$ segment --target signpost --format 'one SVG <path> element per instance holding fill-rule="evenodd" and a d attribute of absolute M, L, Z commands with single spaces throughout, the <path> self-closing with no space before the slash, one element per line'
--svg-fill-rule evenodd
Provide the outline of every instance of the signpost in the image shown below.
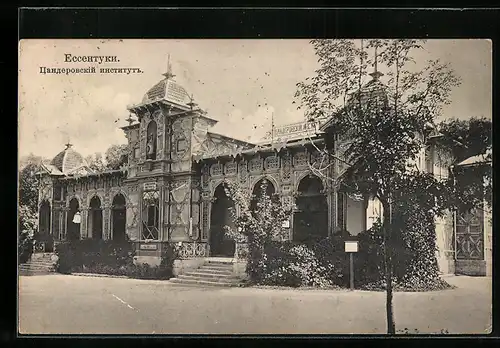
<path fill-rule="evenodd" d="M 358 252 L 358 241 L 345 241 L 345 252 L 349 253 L 350 269 L 350 289 L 354 291 L 354 262 L 353 257 L 354 253 Z"/>

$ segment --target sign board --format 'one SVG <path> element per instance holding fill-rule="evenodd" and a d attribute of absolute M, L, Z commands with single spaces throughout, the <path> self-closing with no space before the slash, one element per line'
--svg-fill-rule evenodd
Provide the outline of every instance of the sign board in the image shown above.
<path fill-rule="evenodd" d="M 157 244 L 141 244 L 140 246 L 140 250 L 157 250 Z"/>
<path fill-rule="evenodd" d="M 358 252 L 358 242 L 356 241 L 345 241 L 345 252 L 350 253 L 354 253 Z"/>
<path fill-rule="evenodd" d="M 289 228 L 290 226 L 290 221 L 288 220 L 286 220 L 282 222 L 282 227 L 285 228 Z"/>
<path fill-rule="evenodd" d="M 145 191 L 149 191 L 156 190 L 157 188 L 157 183 L 155 182 L 148 182 L 143 184 L 143 190 Z"/>

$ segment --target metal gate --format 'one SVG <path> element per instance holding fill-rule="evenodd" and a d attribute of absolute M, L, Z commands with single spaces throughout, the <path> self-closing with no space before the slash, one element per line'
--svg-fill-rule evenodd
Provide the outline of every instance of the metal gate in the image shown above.
<path fill-rule="evenodd" d="M 475 209 L 469 212 L 457 213 L 456 216 L 456 220 L 455 224 L 456 232 L 456 258 L 462 260 L 484 260 L 484 227 L 483 218 L 484 212 L 480 209 Z"/>

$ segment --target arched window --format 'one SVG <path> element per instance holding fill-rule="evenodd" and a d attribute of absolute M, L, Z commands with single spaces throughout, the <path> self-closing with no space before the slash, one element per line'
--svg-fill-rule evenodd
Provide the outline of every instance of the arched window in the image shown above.
<path fill-rule="evenodd" d="M 40 235 L 46 236 L 50 235 L 51 231 L 50 224 L 51 226 L 51 211 L 50 204 L 47 200 L 43 200 L 40 206 L 39 217 L 39 231 Z"/>
<path fill-rule="evenodd" d="M 102 239 L 103 235 L 103 217 L 102 210 L 101 201 L 98 196 L 94 196 L 90 201 L 89 222 L 89 226 L 88 226 L 90 233 L 90 237 L 94 239 Z"/>
<path fill-rule="evenodd" d="M 300 183 L 298 189 L 298 194 L 296 200 L 296 205 L 297 209 L 294 214 L 293 237 L 294 241 L 304 242 L 318 238 L 324 238 L 328 236 L 328 208 L 327 201 L 322 182 L 317 176 L 310 175 L 303 178 Z"/>
<path fill-rule="evenodd" d="M 117 194 L 114 198 L 112 204 L 112 240 L 124 240 L 126 233 L 126 204 L 125 197 L 121 194 Z"/>
<path fill-rule="evenodd" d="M 67 216 L 67 239 L 71 240 L 75 240 L 80 239 L 80 224 L 76 222 L 75 222 L 74 218 L 77 213 L 79 213 L 79 203 L 77 199 L 73 197 L 69 203 L 69 210 Z"/>
<path fill-rule="evenodd" d="M 155 121 L 151 121 L 148 125 L 147 129 L 146 148 L 146 158 L 152 160 L 156 160 L 157 154 L 157 125 Z"/>

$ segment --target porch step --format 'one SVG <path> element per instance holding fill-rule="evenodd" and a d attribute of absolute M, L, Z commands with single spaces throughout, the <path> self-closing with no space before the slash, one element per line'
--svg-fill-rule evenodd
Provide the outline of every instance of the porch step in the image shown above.
<path fill-rule="evenodd" d="M 51 264 L 41 264 L 33 263 L 31 264 L 22 264 L 18 267 L 21 269 L 29 269 L 27 268 L 34 269 L 55 269 L 55 265 Z"/>
<path fill-rule="evenodd" d="M 215 286 L 226 287 L 239 286 L 240 280 L 233 272 L 233 264 L 231 260 L 214 260 L 208 259 L 206 263 L 197 269 L 192 271 L 189 271 L 170 280 L 172 283 L 180 285 L 197 286 Z"/>
<path fill-rule="evenodd" d="M 213 277 L 212 275 L 208 274 L 195 275 L 191 274 L 186 274 L 184 275 L 180 275 L 179 274 L 178 279 L 192 280 L 197 280 L 213 282 L 227 283 L 231 283 L 237 281 L 238 279 L 234 277 L 230 276 L 224 277 L 216 277 L 218 276 Z"/>
<path fill-rule="evenodd" d="M 20 266 L 25 265 L 33 265 L 50 266 L 54 266 L 55 263 L 51 261 L 46 260 L 42 261 L 35 260 L 37 261 L 30 261 L 26 263 L 22 264 L 20 264 Z"/>
<path fill-rule="evenodd" d="M 174 284 L 178 285 L 187 286 L 195 286 L 202 287 L 206 286 L 215 287 L 235 287 L 239 285 L 239 282 L 227 282 L 213 281 L 209 281 L 197 279 L 172 278 L 169 281 Z"/>
<path fill-rule="evenodd" d="M 51 274 L 55 273 L 56 263 L 52 259 L 54 254 L 50 253 L 41 253 L 39 254 L 37 253 L 32 255 L 30 260 L 27 262 L 19 265 L 18 269 L 19 271 L 19 275 L 34 275 Z"/>
<path fill-rule="evenodd" d="M 207 263 L 212 264 L 233 265 L 232 264 L 234 263 L 234 259 L 233 258 L 217 257 L 210 257 L 207 261 Z"/>
<path fill-rule="evenodd" d="M 20 269 L 18 273 L 19 276 L 27 276 L 46 275 L 53 275 L 58 274 L 53 271 L 49 271 L 39 270 L 35 271 L 31 270 L 24 270 Z"/>
<path fill-rule="evenodd" d="M 201 267 L 202 269 L 220 271 L 231 271 L 231 273 L 233 268 L 232 264 L 230 265 L 220 264 L 216 264 L 208 263 L 210 264 L 205 264 Z"/>
<path fill-rule="evenodd" d="M 192 275 L 201 276 L 206 275 L 210 276 L 217 277 L 225 278 L 233 276 L 233 272 L 229 271 L 217 271 L 207 270 L 199 268 L 195 270 L 184 273 L 184 274 L 188 275 Z"/>

